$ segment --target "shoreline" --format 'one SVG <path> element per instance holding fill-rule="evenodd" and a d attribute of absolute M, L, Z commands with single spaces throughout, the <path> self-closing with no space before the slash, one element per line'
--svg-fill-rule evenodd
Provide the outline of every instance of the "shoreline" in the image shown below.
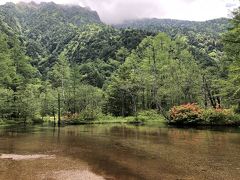
<path fill-rule="evenodd" d="M 155 121 L 153 120 L 145 122 L 137 121 L 136 122 L 132 121 L 122 120 L 124 121 L 97 121 L 99 120 L 93 121 L 82 121 L 66 120 L 62 120 L 61 123 L 60 127 L 71 126 L 93 125 L 104 125 L 123 124 L 137 126 L 144 126 L 161 125 L 165 125 L 170 127 L 179 128 L 205 128 L 238 128 L 240 127 L 240 123 L 224 124 L 198 124 L 185 124 L 169 122 L 165 120 L 166 121 L 161 121 L 157 120 Z M 50 121 L 46 121 L 42 123 L 26 122 L 20 122 L 14 121 L 16 122 L 11 121 L 10 123 L 6 122 L 8 120 L 2 122 L 4 122 L 5 123 L 0 123 L 0 127 L 4 127 L 20 125 L 22 126 L 33 125 L 41 125 L 46 124 L 51 126 L 58 126 L 57 122 L 55 125 L 54 124 L 54 122 Z"/>

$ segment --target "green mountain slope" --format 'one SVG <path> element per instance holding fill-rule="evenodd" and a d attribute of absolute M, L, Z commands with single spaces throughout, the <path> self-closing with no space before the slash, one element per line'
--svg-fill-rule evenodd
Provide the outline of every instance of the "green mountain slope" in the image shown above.
<path fill-rule="evenodd" d="M 202 106 L 215 108 L 233 105 L 238 101 L 228 102 L 227 92 L 234 93 L 236 81 L 235 75 L 229 67 L 238 68 L 237 58 L 232 52 L 239 48 L 232 39 L 238 35 L 238 19 L 234 20 L 236 27 L 225 36 L 225 41 L 229 43 L 225 48 L 229 50 L 228 54 L 224 54 L 221 36 L 229 27 L 228 19 L 219 19 L 203 22 L 198 22 L 171 20 L 145 19 L 114 26 L 109 26 L 101 22 L 97 13 L 89 9 L 76 6 L 65 6 L 52 3 L 43 3 L 39 4 L 31 3 L 22 3 L 16 4 L 8 3 L 0 7 L 0 98 L 0 118 L 6 119 L 23 120 L 33 119 L 46 116 L 52 116 L 56 118 L 56 113 L 73 119 L 93 120 L 103 113 L 109 113 L 117 116 L 138 115 L 137 111 L 154 109 L 163 113 L 173 106 L 182 104 L 195 102 Z M 230 83 L 226 81 L 230 72 L 233 76 Z M 230 60 L 236 64 L 232 64 L 228 61 L 224 61 L 231 54 Z"/>
<path fill-rule="evenodd" d="M 33 66 L 37 66 L 41 73 L 47 72 L 56 62 L 61 52 L 65 51 L 70 61 L 79 63 L 83 63 L 87 61 L 95 61 L 99 58 L 105 62 L 109 59 L 116 59 L 116 53 L 122 46 L 130 51 L 136 48 L 139 43 L 148 35 L 153 35 L 159 32 L 165 32 L 174 39 L 180 36 L 185 36 L 196 59 L 205 66 L 214 65 L 215 61 L 221 56 L 222 46 L 219 36 L 228 29 L 228 19 L 219 19 L 203 22 L 198 22 L 164 19 L 145 19 L 133 21 L 129 21 L 112 27 L 103 24 L 100 19 L 97 13 L 87 8 L 83 8 L 79 6 L 58 5 L 54 3 L 43 3 L 37 4 L 33 3 L 20 3 L 16 4 L 10 3 L 0 6 L 0 30 L 9 36 L 16 35 L 26 48 L 26 54 L 31 57 Z"/>
<path fill-rule="evenodd" d="M 38 68 L 40 75 L 47 79 L 47 74 L 58 61 L 61 53 L 64 54 L 70 63 L 86 64 L 91 67 L 86 69 L 95 69 L 102 72 L 93 72 L 95 73 L 83 70 L 88 74 L 104 74 L 101 78 L 101 83 L 98 83 L 98 86 L 102 86 L 105 79 L 110 76 L 112 72 L 116 69 L 119 64 L 123 63 L 126 55 L 121 56 L 121 52 L 129 52 L 137 47 L 140 42 L 146 37 L 155 34 L 140 30 L 134 30 L 130 29 L 120 30 L 104 24 L 101 22 L 97 13 L 88 9 L 77 6 L 65 6 L 52 3 L 43 3 L 39 4 L 31 3 L 20 3 L 18 4 L 8 3 L 0 7 L 0 30 L 10 37 L 15 36 L 22 42 L 22 46 L 26 48 L 26 55 L 31 58 L 31 64 Z M 95 76 L 94 76 L 89 79 L 88 77 L 87 83 L 96 85 L 96 83 L 91 83 L 93 78 L 99 79 Z M 104 65 L 104 70 L 101 69 Z M 108 65 L 112 63 L 115 65 Z M 97 61 L 99 63 L 93 63 Z"/>
<path fill-rule="evenodd" d="M 25 46 L 27 50 L 27 55 L 33 58 L 33 64 L 38 65 L 36 64 L 44 60 L 48 60 L 52 55 L 56 56 L 63 50 L 65 45 L 77 34 L 76 29 L 81 26 L 94 23 L 101 24 L 100 18 L 97 13 L 88 9 L 77 6 L 67 6 L 59 5 L 52 3 L 43 3 L 39 4 L 31 3 L 28 4 L 24 3 L 15 4 L 11 3 L 8 3 L 0 7 L 0 16 L 1 28 L 5 33 L 9 35 L 14 34 L 23 40 Z"/>
<path fill-rule="evenodd" d="M 148 31 L 156 33 L 161 32 L 165 32 L 175 40 L 179 35 L 187 38 L 188 42 L 191 47 L 191 50 L 197 60 L 205 66 L 214 65 L 216 60 L 222 55 L 223 47 L 221 41 L 221 35 L 227 31 L 230 25 L 229 23 L 229 19 L 223 18 L 219 18 L 221 19 L 217 19 L 206 21 L 201 22 L 191 21 L 176 20 L 168 19 L 146 19 L 131 21 L 126 21 L 125 23 L 116 25 L 115 27 L 124 29 L 127 28 L 139 29 Z"/>
<path fill-rule="evenodd" d="M 172 19 L 158 19 L 155 18 L 151 19 L 145 19 L 137 20 L 127 21 L 121 24 L 116 25 L 116 27 L 121 28 L 129 28 L 142 29 L 150 31 L 159 32 L 159 31 L 164 32 L 171 33 L 171 35 L 173 35 L 177 33 L 183 33 L 187 31 L 193 31 L 201 33 L 206 33 L 219 36 L 219 34 L 224 32 L 226 31 L 228 26 L 229 26 L 229 19 L 225 18 L 216 19 L 212 20 L 199 22 L 195 21 L 176 20 Z"/>

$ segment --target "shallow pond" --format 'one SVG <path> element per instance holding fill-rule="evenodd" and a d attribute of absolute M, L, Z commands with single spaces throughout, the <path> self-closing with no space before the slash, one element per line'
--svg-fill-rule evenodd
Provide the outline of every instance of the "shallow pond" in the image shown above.
<path fill-rule="evenodd" d="M 169 179 L 239 179 L 240 175 L 240 129 L 205 129 L 201 130 L 195 129 L 180 129 L 163 126 L 153 127 L 122 125 L 88 125 L 84 126 L 71 126 L 56 128 L 47 126 L 15 127 L 0 127 L 0 180 L 14 180 L 61 179 L 65 180 L 96 179 L 146 179 L 150 180 Z"/>

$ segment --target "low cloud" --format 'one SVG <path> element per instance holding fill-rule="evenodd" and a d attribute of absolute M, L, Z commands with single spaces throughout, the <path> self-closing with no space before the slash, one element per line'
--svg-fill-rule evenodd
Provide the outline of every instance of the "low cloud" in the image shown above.
<path fill-rule="evenodd" d="M 226 7 L 229 8 L 236 7 L 236 4 L 234 3 L 226 3 Z"/>
<path fill-rule="evenodd" d="M 160 4 L 158 0 L 145 1 L 147 0 L 127 0 L 129 1 L 121 0 L 103 0 L 99 1 L 93 0 L 86 0 L 82 2 L 82 5 L 88 6 L 92 8 L 93 9 L 97 10 L 102 20 L 107 23 L 120 23 L 124 21 L 125 20 L 135 19 L 149 17 L 159 17 L 164 16 L 165 12 L 164 8 L 162 8 L 161 3 Z"/>

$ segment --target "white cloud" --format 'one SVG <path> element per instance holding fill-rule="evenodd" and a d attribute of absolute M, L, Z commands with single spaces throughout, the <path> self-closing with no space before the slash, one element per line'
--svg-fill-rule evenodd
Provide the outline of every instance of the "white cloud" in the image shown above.
<path fill-rule="evenodd" d="M 125 20 L 148 17 L 180 19 L 189 20 L 194 20 L 199 21 L 217 18 L 222 17 L 226 17 L 230 14 L 231 10 L 239 6 L 240 4 L 239 0 L 33 0 L 38 3 L 41 2 L 48 2 L 53 1 L 59 4 L 77 4 L 82 6 L 86 6 L 90 7 L 98 12 L 102 20 L 107 23 L 117 23 L 121 22 Z M 33 1 L 31 0 L 0 0 L 0 4 L 10 1 L 15 3 L 21 1 L 28 2 Z"/>

